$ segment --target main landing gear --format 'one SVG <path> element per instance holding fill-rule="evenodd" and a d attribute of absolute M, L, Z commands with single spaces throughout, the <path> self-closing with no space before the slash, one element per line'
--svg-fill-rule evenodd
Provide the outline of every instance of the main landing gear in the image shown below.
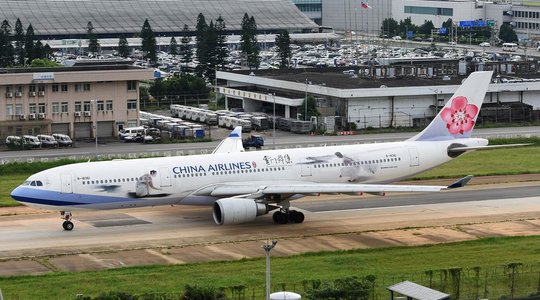
<path fill-rule="evenodd" d="M 280 209 L 273 214 L 273 219 L 274 223 L 278 224 L 297 223 L 301 223 L 303 222 L 305 217 L 303 213 L 295 210 L 284 209 Z"/>
<path fill-rule="evenodd" d="M 61 211 L 61 217 L 64 221 L 65 220 L 62 225 L 63 229 L 67 231 L 71 231 L 74 227 L 74 224 L 71 222 L 72 216 L 71 212 L 67 211 Z"/>

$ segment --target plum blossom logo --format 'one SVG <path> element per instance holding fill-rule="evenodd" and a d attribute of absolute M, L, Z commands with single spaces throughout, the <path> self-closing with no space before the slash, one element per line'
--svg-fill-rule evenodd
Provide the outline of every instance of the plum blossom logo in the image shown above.
<path fill-rule="evenodd" d="M 469 104 L 467 98 L 463 96 L 459 96 L 452 99 L 451 107 L 446 107 L 442 110 L 441 114 L 441 118 L 447 123 L 446 126 L 450 134 L 464 134 L 464 133 L 472 130 L 475 124 L 475 118 L 479 110 L 477 106 L 472 104 Z"/>

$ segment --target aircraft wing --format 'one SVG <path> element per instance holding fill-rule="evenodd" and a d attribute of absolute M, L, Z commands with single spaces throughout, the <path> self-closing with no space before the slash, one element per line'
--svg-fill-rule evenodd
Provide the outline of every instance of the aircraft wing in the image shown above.
<path fill-rule="evenodd" d="M 260 197 L 264 195 L 281 194 L 303 194 L 307 195 L 316 194 L 333 194 L 340 193 L 347 194 L 370 193 L 403 192 L 438 192 L 442 190 L 461 187 L 465 185 L 473 176 L 467 176 L 447 186 L 411 185 L 377 184 L 327 184 L 304 182 L 248 182 L 220 184 L 206 187 L 195 192 L 196 195 L 203 195 L 219 197 L 243 195 L 252 195 Z"/>

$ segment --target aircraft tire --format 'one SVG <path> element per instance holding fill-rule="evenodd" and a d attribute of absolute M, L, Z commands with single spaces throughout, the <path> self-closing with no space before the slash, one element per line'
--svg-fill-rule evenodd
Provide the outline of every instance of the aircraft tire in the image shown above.
<path fill-rule="evenodd" d="M 69 231 L 70 231 L 74 228 L 74 224 L 70 221 L 64 221 L 62 225 L 64 229 L 64 230 Z"/>
<path fill-rule="evenodd" d="M 287 224 L 288 222 L 288 218 L 287 214 L 284 213 L 280 211 L 278 211 L 273 214 L 273 219 L 276 224 Z"/>
<path fill-rule="evenodd" d="M 305 217 L 303 213 L 295 210 L 293 210 L 289 212 L 289 220 L 294 223 L 301 223 L 304 221 Z"/>

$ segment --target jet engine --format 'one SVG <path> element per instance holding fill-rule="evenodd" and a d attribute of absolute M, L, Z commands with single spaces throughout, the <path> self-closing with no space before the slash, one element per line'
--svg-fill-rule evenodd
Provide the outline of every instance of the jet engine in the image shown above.
<path fill-rule="evenodd" d="M 253 199 L 243 198 L 225 198 L 215 201 L 213 208 L 213 216 L 215 223 L 219 225 L 230 224 L 238 224 L 253 221 L 258 216 L 263 215 L 268 213 L 268 206 L 264 203 L 257 202 Z"/>

